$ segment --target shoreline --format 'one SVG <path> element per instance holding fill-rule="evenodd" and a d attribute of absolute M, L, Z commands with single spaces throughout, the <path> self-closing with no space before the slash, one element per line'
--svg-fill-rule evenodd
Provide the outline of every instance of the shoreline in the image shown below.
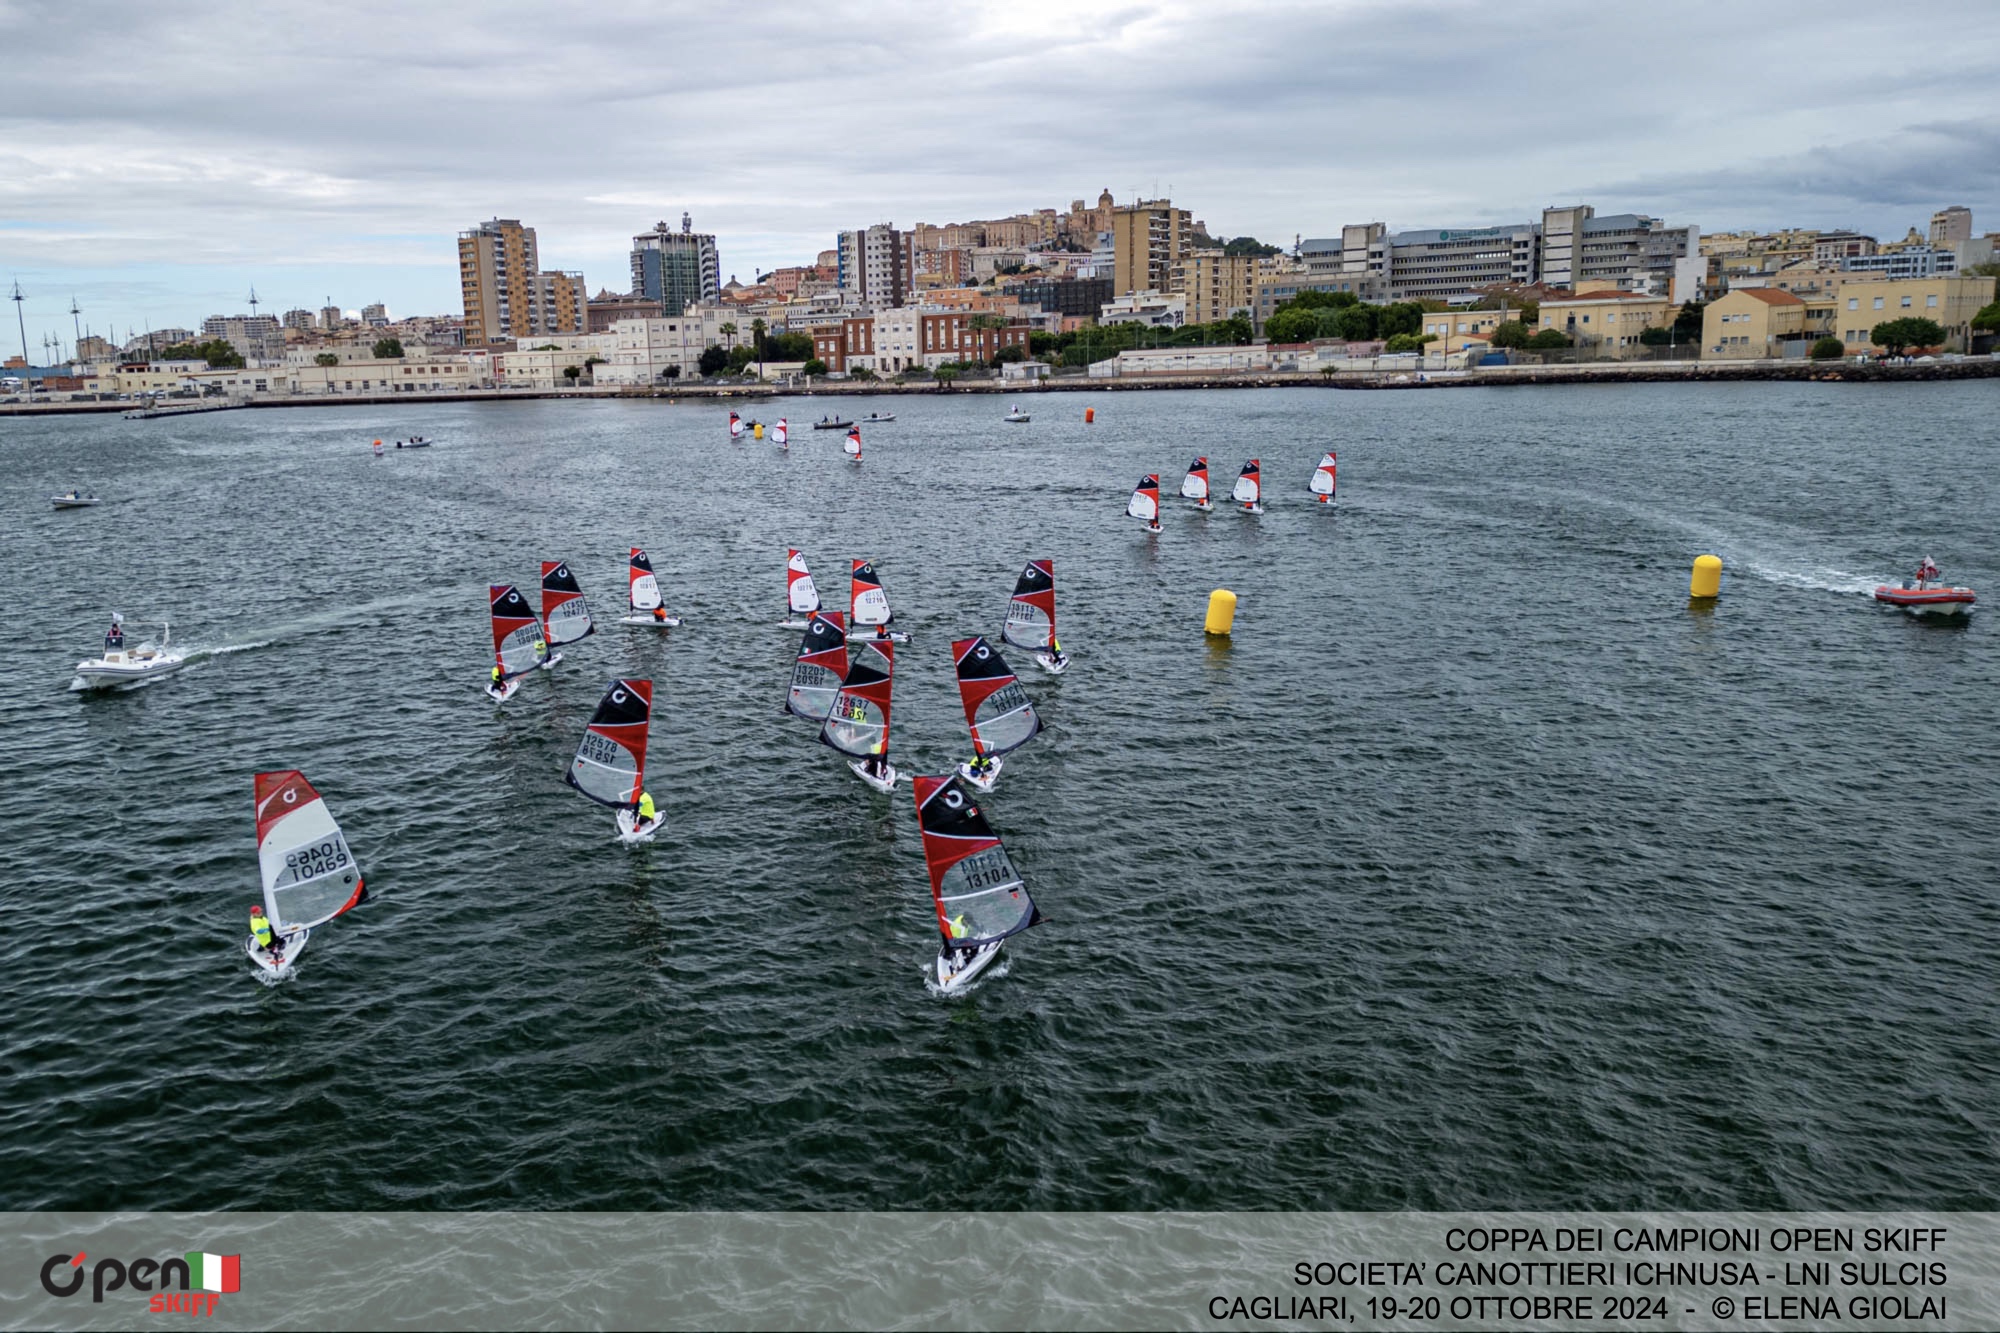
<path fill-rule="evenodd" d="M 383 406 L 459 402 L 823 398 L 916 395 L 1038 395 L 1058 393 L 1204 389 L 1308 388 L 1355 391 L 1623 383 L 1804 382 L 1841 383 L 1898 383 L 2000 378 L 2000 358 L 1981 356 L 1911 365 L 1801 361 L 1596 363 L 1418 371 L 1174 373 L 1127 377 L 1066 376 L 1042 381 L 976 381 L 943 387 L 933 384 L 824 382 L 810 386 L 692 385 L 670 389 L 597 389 L 476 390 L 413 394 L 272 395 L 247 400 L 156 409 L 150 421 L 228 410 L 340 406 Z M 133 401 L 0 405 L 0 418 L 126 413 L 138 409 Z"/>

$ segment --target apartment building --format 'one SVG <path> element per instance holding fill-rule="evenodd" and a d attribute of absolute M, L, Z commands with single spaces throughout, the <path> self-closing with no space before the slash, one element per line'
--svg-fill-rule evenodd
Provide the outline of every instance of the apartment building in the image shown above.
<path fill-rule="evenodd" d="M 586 327 L 587 295 L 581 274 L 540 270 L 535 231 L 516 220 L 496 218 L 458 235 L 466 346 L 480 346 L 548 335 L 580 332 Z"/>
<path fill-rule="evenodd" d="M 1930 222 L 1929 243 L 1933 248 L 1944 249 L 1959 245 L 1973 238 L 1973 222 L 1971 210 L 1963 206 L 1950 206 L 1933 214 Z"/>
<path fill-rule="evenodd" d="M 237 316 L 215 315 L 203 320 L 202 335 L 203 340 L 221 339 L 228 341 L 239 355 L 260 361 L 275 361 L 282 358 L 285 344 L 283 327 L 278 317 L 265 315 Z"/>
<path fill-rule="evenodd" d="M 719 253 L 714 234 L 693 233 L 691 216 L 684 212 L 678 232 L 662 220 L 651 230 L 634 237 L 630 255 L 632 295 L 660 303 L 662 318 L 680 316 L 689 306 L 719 301 L 722 287 Z"/>
<path fill-rule="evenodd" d="M 1251 312 L 1256 298 L 1256 279 L 1260 269 L 1269 269 L 1269 262 L 1255 255 L 1229 255 L 1219 249 L 1199 248 L 1186 251 L 1174 270 L 1173 289 L 1186 297 L 1186 317 L 1189 323 L 1204 324 L 1228 318 L 1239 311 Z"/>
<path fill-rule="evenodd" d="M 906 235 L 889 223 L 838 233 L 836 251 L 837 284 L 850 303 L 865 302 L 880 309 L 903 304 L 911 287 L 911 250 Z"/>
<path fill-rule="evenodd" d="M 1624 290 L 1671 294 L 1678 261 L 1699 254 L 1699 230 L 1697 226 L 1668 227 L 1659 219 L 1631 213 L 1597 217 L 1591 205 L 1545 208 L 1540 229 L 1540 282 L 1575 289 L 1592 282 L 1612 282 Z"/>
<path fill-rule="evenodd" d="M 1169 200 L 1156 200 L 1115 207 L 1112 214 L 1113 286 L 1116 297 L 1142 291 L 1167 291 L 1176 265 L 1181 261 L 1193 225 L 1188 210 L 1174 208 Z"/>

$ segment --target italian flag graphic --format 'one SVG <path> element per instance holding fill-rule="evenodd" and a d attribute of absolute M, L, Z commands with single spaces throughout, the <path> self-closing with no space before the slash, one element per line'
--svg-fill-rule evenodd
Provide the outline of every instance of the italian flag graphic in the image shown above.
<path fill-rule="evenodd" d="M 203 1290 L 221 1293 L 234 1293 L 239 1291 L 240 1267 L 240 1255 L 223 1255 L 201 1252 L 190 1252 L 185 1255 L 192 1285 Z"/>

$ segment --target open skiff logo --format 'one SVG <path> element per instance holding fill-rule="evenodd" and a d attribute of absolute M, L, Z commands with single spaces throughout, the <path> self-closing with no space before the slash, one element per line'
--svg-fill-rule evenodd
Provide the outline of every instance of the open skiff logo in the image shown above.
<path fill-rule="evenodd" d="M 210 1252 L 190 1252 L 164 1260 L 101 1258 L 88 1266 L 88 1282 L 93 1303 L 103 1303 L 106 1293 L 125 1290 L 150 1293 L 149 1312 L 212 1315 L 221 1295 L 237 1293 L 241 1288 L 240 1255 L 223 1255 Z M 62 1299 L 79 1295 L 85 1289 L 87 1253 L 51 1255 L 40 1269 L 41 1284 L 49 1294 Z"/>

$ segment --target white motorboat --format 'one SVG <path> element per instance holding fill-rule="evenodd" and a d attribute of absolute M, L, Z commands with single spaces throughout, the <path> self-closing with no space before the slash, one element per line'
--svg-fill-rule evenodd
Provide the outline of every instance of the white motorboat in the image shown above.
<path fill-rule="evenodd" d="M 102 502 L 93 495 L 87 495 L 77 490 L 73 490 L 69 493 L 50 497 L 52 505 L 55 509 L 64 509 L 96 506 Z"/>
<path fill-rule="evenodd" d="M 1030 414 L 1016 404 L 1006 415 L 1003 420 L 1010 423 L 1028 423 L 1031 419 Z"/>
<path fill-rule="evenodd" d="M 87 659 L 78 663 L 74 673 L 86 688 L 106 688 L 154 679 L 177 672 L 187 662 L 185 653 L 170 647 L 170 626 L 163 623 L 163 632 L 159 645 L 146 642 L 133 649 L 108 648 L 99 659 Z"/>

